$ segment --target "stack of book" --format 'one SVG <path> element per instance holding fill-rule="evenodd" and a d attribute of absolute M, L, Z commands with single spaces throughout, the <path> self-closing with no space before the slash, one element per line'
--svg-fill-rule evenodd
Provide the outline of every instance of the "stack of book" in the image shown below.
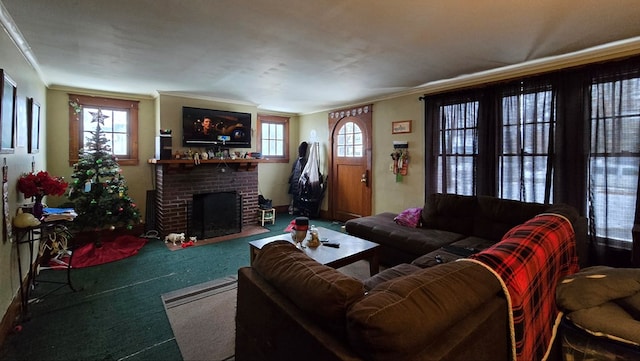
<path fill-rule="evenodd" d="M 43 210 L 44 222 L 63 221 L 73 221 L 77 215 L 77 214 L 73 208 L 52 208 L 48 207 Z"/>

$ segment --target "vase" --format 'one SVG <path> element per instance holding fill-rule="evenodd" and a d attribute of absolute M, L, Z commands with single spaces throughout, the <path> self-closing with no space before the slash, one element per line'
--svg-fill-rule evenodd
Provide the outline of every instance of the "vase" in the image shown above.
<path fill-rule="evenodd" d="M 43 206 L 42 202 L 43 196 L 39 195 L 40 196 L 35 196 L 35 204 L 34 202 L 32 213 L 36 219 L 40 220 L 42 218 L 43 212 Z"/>

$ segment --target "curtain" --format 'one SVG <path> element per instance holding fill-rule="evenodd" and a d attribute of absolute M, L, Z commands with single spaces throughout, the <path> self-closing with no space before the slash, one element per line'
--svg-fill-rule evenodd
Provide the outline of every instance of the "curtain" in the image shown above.
<path fill-rule="evenodd" d="M 640 266 L 640 202 L 638 198 L 640 163 L 640 56 L 627 59 L 584 66 L 457 91 L 423 96 L 425 103 L 425 195 L 437 192 L 483 195 L 541 203 L 565 203 L 574 207 L 589 220 L 589 235 L 592 240 L 592 249 L 604 249 L 616 259 L 598 259 L 599 264 L 630 265 L 632 248 L 635 262 Z"/>
<path fill-rule="evenodd" d="M 498 159 L 498 196 L 502 198 L 530 202 L 551 203 L 554 144 L 555 118 L 555 105 L 554 92 L 549 84 L 527 81 L 504 87 L 505 91 L 501 97 L 502 107 L 501 117 L 502 123 L 495 136 L 500 140 L 500 153 Z"/>
<path fill-rule="evenodd" d="M 625 66 L 614 71 L 610 70 L 594 78 L 591 87 L 590 136 L 588 175 L 588 198 L 587 202 L 589 215 L 590 234 L 596 237 L 597 241 L 611 247 L 628 248 L 628 241 L 632 239 L 632 230 L 637 211 L 638 176 L 640 163 L 640 78 L 638 72 L 629 72 Z"/>

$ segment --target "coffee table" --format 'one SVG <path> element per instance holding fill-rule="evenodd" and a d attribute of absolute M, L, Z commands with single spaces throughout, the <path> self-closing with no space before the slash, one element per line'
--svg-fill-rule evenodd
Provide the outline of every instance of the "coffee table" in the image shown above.
<path fill-rule="evenodd" d="M 311 258 L 320 263 L 335 268 L 340 268 L 361 260 L 369 260 L 370 275 L 373 276 L 379 272 L 379 258 L 378 253 L 380 246 L 376 243 L 372 242 L 353 236 L 321 227 L 317 227 L 321 241 L 327 240 L 332 243 L 339 243 L 341 247 L 337 248 L 321 245 L 314 248 L 306 246 L 306 240 L 302 243 L 306 247 L 301 250 Z M 285 240 L 293 243 L 290 233 L 285 233 L 274 236 L 249 242 L 250 248 L 250 262 L 253 264 L 254 259 L 264 245 L 277 240 Z"/>

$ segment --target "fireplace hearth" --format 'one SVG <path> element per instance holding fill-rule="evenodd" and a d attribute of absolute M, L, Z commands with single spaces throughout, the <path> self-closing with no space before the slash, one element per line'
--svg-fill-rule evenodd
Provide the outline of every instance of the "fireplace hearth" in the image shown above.
<path fill-rule="evenodd" d="M 187 228 L 189 236 L 195 236 L 199 239 L 206 239 L 242 232 L 242 197 L 235 191 L 218 192 L 199 194 L 194 194 L 192 202 L 188 202 L 187 219 Z"/>

